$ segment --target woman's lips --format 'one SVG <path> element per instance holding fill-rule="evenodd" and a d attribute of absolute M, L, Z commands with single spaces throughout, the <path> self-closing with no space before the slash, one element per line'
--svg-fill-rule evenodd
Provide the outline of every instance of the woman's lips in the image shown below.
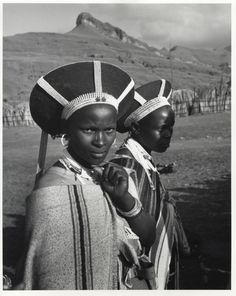
<path fill-rule="evenodd" d="M 105 151 L 103 152 L 90 152 L 91 155 L 95 158 L 101 158 L 105 156 L 107 152 Z"/>
<path fill-rule="evenodd" d="M 170 146 L 170 142 L 167 143 L 167 142 L 163 143 L 159 143 L 158 146 L 159 147 L 168 148 Z"/>

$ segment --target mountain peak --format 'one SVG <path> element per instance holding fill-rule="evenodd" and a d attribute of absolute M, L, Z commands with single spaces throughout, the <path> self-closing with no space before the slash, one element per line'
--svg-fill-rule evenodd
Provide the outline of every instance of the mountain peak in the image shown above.
<path fill-rule="evenodd" d="M 88 26 L 92 27 L 96 29 L 101 33 L 102 33 L 107 36 L 114 37 L 112 38 L 118 39 L 123 42 L 127 42 L 127 38 L 128 38 L 127 34 L 122 30 L 109 24 L 110 23 L 104 23 L 101 21 L 93 17 L 90 13 L 84 12 L 82 12 L 77 18 L 76 22 L 76 26 L 79 27 L 82 25 Z"/>
<path fill-rule="evenodd" d="M 72 30 L 73 33 L 79 34 L 80 30 L 80 27 L 84 26 L 86 27 L 90 27 L 94 29 L 105 36 L 111 38 L 121 41 L 123 43 L 131 44 L 135 46 L 146 50 L 150 50 L 153 52 L 158 52 L 158 50 L 149 46 L 144 42 L 134 38 L 128 35 L 126 32 L 119 28 L 112 25 L 107 22 L 103 22 L 93 17 L 90 13 L 84 12 L 82 12 L 82 13 L 78 15 L 76 22 L 76 26 L 77 27 Z"/>
<path fill-rule="evenodd" d="M 78 26 L 84 23 L 88 23 L 89 21 L 92 22 L 97 21 L 97 20 L 93 18 L 91 14 L 86 12 L 82 12 L 82 13 L 78 15 L 76 22 L 76 26 Z"/>

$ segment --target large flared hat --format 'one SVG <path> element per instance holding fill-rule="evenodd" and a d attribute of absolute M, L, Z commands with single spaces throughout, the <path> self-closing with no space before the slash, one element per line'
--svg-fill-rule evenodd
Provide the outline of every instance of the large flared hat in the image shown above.
<path fill-rule="evenodd" d="M 30 98 L 30 108 L 31 114 L 34 120 L 41 128 L 45 132 L 54 136 L 59 136 L 62 134 L 61 125 L 62 120 L 66 120 L 76 111 L 88 105 L 95 104 L 108 104 L 114 106 L 118 111 L 118 122 L 124 115 L 134 96 L 134 81 L 125 71 L 114 65 L 98 61 L 90 61 L 88 62 L 79 62 L 62 66 L 53 70 L 38 80 L 31 93 Z"/>
<path fill-rule="evenodd" d="M 133 122 L 137 122 L 152 112 L 159 108 L 163 106 L 170 105 L 168 101 L 170 97 L 172 90 L 170 82 L 164 79 L 160 79 L 148 83 L 139 87 L 135 91 L 134 97 L 131 98 L 132 102 L 127 103 L 128 107 L 122 117 L 118 122 L 117 131 L 121 133 L 127 132 Z"/>

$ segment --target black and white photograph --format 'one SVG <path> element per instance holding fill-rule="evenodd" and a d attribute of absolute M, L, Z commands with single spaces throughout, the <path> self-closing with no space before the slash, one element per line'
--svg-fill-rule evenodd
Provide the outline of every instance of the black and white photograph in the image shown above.
<path fill-rule="evenodd" d="M 200 2 L 116 1 L 95 2 L 2 2 L 2 129 L 2 292 L 46 290 L 62 290 L 72 293 L 76 290 L 105 291 L 121 290 L 132 293 L 153 293 L 145 290 L 169 290 L 181 293 L 192 291 L 201 293 L 213 291 L 228 295 L 233 289 L 232 275 L 234 268 L 233 239 L 232 148 L 231 61 L 233 4 L 229 1 L 204 3 Z"/>

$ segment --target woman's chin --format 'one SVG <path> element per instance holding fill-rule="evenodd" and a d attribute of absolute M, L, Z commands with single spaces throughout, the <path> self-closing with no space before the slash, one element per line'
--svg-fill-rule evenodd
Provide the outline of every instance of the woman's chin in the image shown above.
<path fill-rule="evenodd" d="M 105 157 L 105 156 L 100 157 L 96 156 L 97 157 L 92 157 L 90 160 L 90 165 L 98 165 L 102 163 L 104 161 Z"/>
<path fill-rule="evenodd" d="M 160 146 L 162 147 L 158 147 L 155 151 L 156 152 L 161 153 L 165 152 L 168 148 L 170 146 Z"/>

